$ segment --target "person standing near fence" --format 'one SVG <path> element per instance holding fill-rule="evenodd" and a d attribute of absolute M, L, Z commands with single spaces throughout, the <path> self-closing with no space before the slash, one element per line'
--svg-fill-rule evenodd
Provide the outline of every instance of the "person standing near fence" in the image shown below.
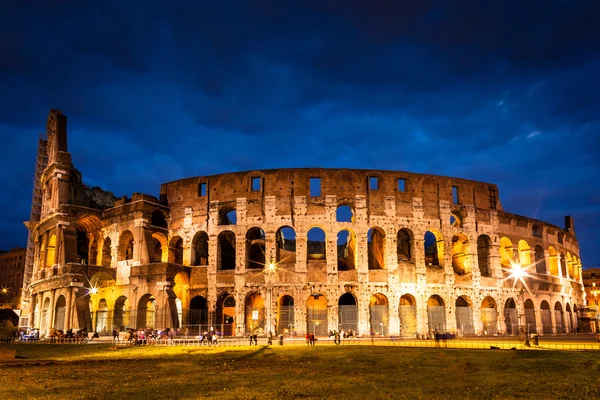
<path fill-rule="evenodd" d="M 116 328 L 114 328 L 112 333 L 113 337 L 113 340 L 116 341 L 118 337 L 118 332 Z"/>

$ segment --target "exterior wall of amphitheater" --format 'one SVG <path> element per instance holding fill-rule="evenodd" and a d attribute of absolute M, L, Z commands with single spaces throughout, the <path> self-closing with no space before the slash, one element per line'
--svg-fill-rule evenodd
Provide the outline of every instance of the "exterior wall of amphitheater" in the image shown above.
<path fill-rule="evenodd" d="M 438 330 L 473 334 L 518 333 L 520 327 L 541 334 L 567 333 L 577 327 L 577 306 L 583 304 L 581 264 L 572 221 L 567 216 L 564 228 L 503 211 L 496 185 L 454 178 L 392 171 L 333 169 L 288 169 L 253 171 L 183 179 L 161 185 L 159 198 L 138 193 L 110 204 L 98 200 L 99 193 L 86 191 L 58 135 L 49 128 L 49 163 L 43 176 L 44 200 L 40 222 L 31 229 L 35 242 L 35 261 L 29 289 L 31 299 L 29 325 L 47 333 L 51 329 L 84 328 L 106 332 L 129 327 L 178 328 L 193 333 L 214 328 L 226 335 L 240 336 L 250 332 L 316 332 L 323 335 L 330 330 L 352 330 L 360 334 L 412 336 Z M 515 265 L 527 269 L 526 291 L 509 276 Z"/>

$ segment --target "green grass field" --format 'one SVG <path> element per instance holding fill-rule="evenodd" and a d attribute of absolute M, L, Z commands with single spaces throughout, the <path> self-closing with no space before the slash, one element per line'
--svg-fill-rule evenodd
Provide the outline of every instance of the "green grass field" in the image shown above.
<path fill-rule="evenodd" d="M 396 399 L 517 398 L 544 399 L 600 399 L 600 359 L 597 352 L 423 349 L 376 346 L 270 347 L 138 347 L 116 348 L 110 345 L 4 345 L 3 348 L 16 348 L 18 358 L 14 361 L 0 361 L 0 399 L 33 399 L 40 398 L 73 399 L 267 399 L 275 398 L 288 399 L 367 399 L 390 398 Z"/>

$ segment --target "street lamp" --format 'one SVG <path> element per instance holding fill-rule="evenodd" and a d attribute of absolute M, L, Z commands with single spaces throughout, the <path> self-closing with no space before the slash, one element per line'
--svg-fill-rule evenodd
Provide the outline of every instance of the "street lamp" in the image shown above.
<path fill-rule="evenodd" d="M 525 338 L 524 345 L 528 347 L 530 346 L 529 337 L 529 331 L 528 327 L 526 314 L 525 310 L 524 293 L 526 287 L 525 283 L 525 279 L 528 275 L 524 269 L 519 262 L 511 262 L 511 273 L 510 277 L 514 279 L 513 283 L 513 287 L 516 285 L 517 281 L 521 281 L 521 286 L 519 292 L 523 309 L 523 313 L 519 319 L 519 324 L 524 317 L 523 324 L 525 328 Z"/>
<path fill-rule="evenodd" d="M 272 276 L 274 272 L 275 274 L 276 268 L 276 264 L 271 261 L 269 261 L 266 265 L 265 269 L 267 273 L 268 278 L 267 287 L 267 296 L 268 308 L 267 329 L 267 333 L 271 333 L 273 331 L 272 322 L 272 287 L 273 289 Z"/>

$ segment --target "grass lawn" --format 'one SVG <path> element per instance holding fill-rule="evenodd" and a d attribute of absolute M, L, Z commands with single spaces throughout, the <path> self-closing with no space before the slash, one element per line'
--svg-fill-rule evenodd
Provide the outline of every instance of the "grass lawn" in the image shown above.
<path fill-rule="evenodd" d="M 272 398 L 335 399 L 419 398 L 444 399 L 469 398 L 600 399 L 600 358 L 596 352 L 422 349 L 377 346 L 257 347 L 132 347 L 115 349 L 112 345 L 3 345 L 4 348 L 16 348 L 18 360 L 11 362 L 0 361 L 0 399 L 28 399 L 45 398 L 68 399 L 268 399 Z"/>

